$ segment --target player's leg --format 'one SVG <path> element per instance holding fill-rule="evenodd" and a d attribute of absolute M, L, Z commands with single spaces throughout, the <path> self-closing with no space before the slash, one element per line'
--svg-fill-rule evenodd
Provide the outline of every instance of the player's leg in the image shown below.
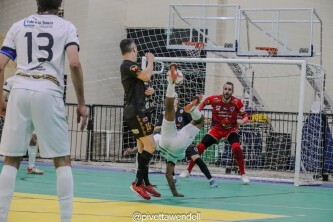
<path fill-rule="evenodd" d="M 218 185 L 216 180 L 214 180 L 207 166 L 201 158 L 202 157 L 198 154 L 198 150 L 194 145 L 190 145 L 186 150 L 186 157 L 189 159 L 193 160 L 199 167 L 201 171 L 206 177 L 209 181 L 210 186 L 213 187 L 217 187 Z"/>
<path fill-rule="evenodd" d="M 70 156 L 60 156 L 62 157 L 57 157 L 53 158 L 54 164 L 56 169 L 57 181 L 57 191 L 60 210 L 61 218 L 61 222 L 69 222 L 71 221 L 73 205 L 74 193 L 74 184 L 72 172 Z"/>
<path fill-rule="evenodd" d="M 0 191 L 1 189 L 0 196 L 0 222 L 7 222 L 7 218 L 11 202 L 15 188 L 15 184 L 17 172 L 19 168 L 22 157 L 13 157 L 5 156 L 3 165 L 2 170 L 0 176 Z"/>
<path fill-rule="evenodd" d="M 217 139 L 211 135 L 210 134 L 206 134 L 201 141 L 197 146 L 199 156 L 200 154 L 201 156 L 203 152 L 210 146 L 216 143 L 217 143 Z M 189 164 L 187 170 L 186 170 L 179 175 L 182 178 L 188 177 L 190 174 L 196 162 L 191 159 Z"/>
<path fill-rule="evenodd" d="M 0 222 L 6 222 L 15 187 L 16 175 L 22 158 L 25 154 L 27 150 L 27 146 L 32 133 L 32 125 L 29 113 L 29 96 L 26 92 L 26 90 L 17 89 L 13 89 L 9 100 L 7 104 L 7 110 L 6 119 L 3 130 L 2 135 L 0 149 L 0 154 L 5 156 L 2 170 L 0 176 Z"/>
<path fill-rule="evenodd" d="M 232 132 L 227 138 L 229 143 L 231 144 L 232 151 L 236 160 L 241 176 L 243 183 L 248 184 L 250 181 L 246 175 L 245 177 L 245 168 L 243 152 L 240 145 L 239 136 L 236 132 Z"/>
<path fill-rule="evenodd" d="M 61 222 L 71 221 L 73 208 L 74 190 L 74 186 L 70 156 L 70 147 L 68 131 L 68 123 L 67 123 L 65 106 L 62 97 L 58 97 L 44 93 L 38 92 L 33 92 L 31 103 L 31 113 L 33 124 L 34 125 L 39 145 L 41 157 L 48 158 L 52 158 L 56 169 L 56 176 L 57 192 L 61 218 Z"/>
<path fill-rule="evenodd" d="M 145 114 L 141 113 L 133 116 L 128 116 L 124 115 L 124 118 L 128 126 L 132 132 L 137 141 L 138 151 L 137 161 L 138 160 L 136 179 L 135 183 L 131 183 L 130 189 L 143 198 L 149 200 L 150 198 L 149 194 L 145 190 L 143 182 L 145 178 L 149 182 L 148 178 L 149 166 L 149 162 L 152 156 L 152 153 L 156 150 L 156 145 L 152 134 L 153 132 L 153 127 L 149 121 L 149 117 Z"/>
<path fill-rule="evenodd" d="M 37 151 L 37 138 L 36 134 L 33 134 L 31 138 L 30 144 L 29 144 L 28 148 L 29 164 L 27 170 L 28 173 L 31 174 L 35 174 L 40 175 L 44 174 L 44 172 L 40 170 L 36 167 L 35 166 Z"/>

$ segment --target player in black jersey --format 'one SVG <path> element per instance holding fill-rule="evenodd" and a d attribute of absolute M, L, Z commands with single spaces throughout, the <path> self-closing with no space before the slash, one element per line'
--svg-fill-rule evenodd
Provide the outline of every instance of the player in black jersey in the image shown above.
<path fill-rule="evenodd" d="M 160 197 L 160 195 L 149 182 L 148 175 L 148 170 L 149 162 L 156 147 L 156 146 L 153 136 L 153 126 L 150 122 L 150 115 L 149 111 L 145 106 L 146 91 L 148 87 L 147 81 L 150 81 L 153 69 L 154 54 L 150 53 L 145 54 L 148 63 L 146 69 L 142 70 L 137 63 L 137 53 L 138 53 L 136 45 L 133 39 L 125 39 L 120 42 L 120 47 L 123 57 L 123 61 L 120 67 L 122 85 L 123 85 L 125 97 L 124 110 L 124 119 L 134 135 L 137 141 L 138 151 L 138 170 L 136 178 L 136 182 L 129 187 L 140 196 L 145 199 L 150 199 L 150 194 L 156 197 Z"/>

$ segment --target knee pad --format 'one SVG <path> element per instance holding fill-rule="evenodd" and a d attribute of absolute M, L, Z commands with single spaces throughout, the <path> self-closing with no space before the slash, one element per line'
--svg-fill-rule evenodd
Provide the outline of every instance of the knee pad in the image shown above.
<path fill-rule="evenodd" d="M 236 151 L 241 150 L 241 146 L 240 143 L 236 142 L 232 144 L 231 149 L 232 147 L 232 152 L 238 152 Z"/>

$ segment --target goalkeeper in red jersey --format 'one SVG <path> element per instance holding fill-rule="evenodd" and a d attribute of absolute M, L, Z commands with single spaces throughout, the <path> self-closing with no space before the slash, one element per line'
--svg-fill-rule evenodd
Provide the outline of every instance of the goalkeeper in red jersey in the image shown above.
<path fill-rule="evenodd" d="M 238 126 L 243 124 L 248 121 L 248 116 L 246 112 L 245 113 L 245 108 L 241 100 L 233 96 L 234 89 L 234 85 L 230 82 L 226 82 L 223 87 L 223 95 L 215 95 L 207 97 L 206 99 L 202 101 L 198 108 L 201 111 L 205 106 L 210 105 L 212 108 L 212 123 L 211 128 L 201 141 L 197 146 L 200 155 L 210 146 L 214 144 L 219 142 L 222 138 L 226 138 L 230 144 L 240 172 L 242 181 L 246 184 L 250 182 L 247 176 L 245 176 L 244 161 L 243 152 L 241 148 L 240 141 L 238 133 Z M 196 163 L 191 160 L 187 169 L 187 170 L 180 174 L 180 177 L 184 178 L 189 176 L 195 164 Z"/>

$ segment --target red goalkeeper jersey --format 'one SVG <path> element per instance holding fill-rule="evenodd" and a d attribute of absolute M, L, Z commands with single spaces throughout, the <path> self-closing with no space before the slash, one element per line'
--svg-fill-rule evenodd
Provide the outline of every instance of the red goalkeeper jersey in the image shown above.
<path fill-rule="evenodd" d="M 222 97 L 223 99 L 223 95 L 215 95 L 207 97 L 205 100 L 204 99 L 201 103 L 198 108 L 201 111 L 205 106 L 210 105 L 212 106 L 212 128 L 220 129 L 224 130 L 233 128 L 238 127 L 237 122 L 238 116 L 242 116 L 240 117 L 243 118 L 248 114 L 246 114 L 244 106 L 241 100 L 233 96 L 231 98 L 229 102 L 227 103 L 223 102 Z"/>

